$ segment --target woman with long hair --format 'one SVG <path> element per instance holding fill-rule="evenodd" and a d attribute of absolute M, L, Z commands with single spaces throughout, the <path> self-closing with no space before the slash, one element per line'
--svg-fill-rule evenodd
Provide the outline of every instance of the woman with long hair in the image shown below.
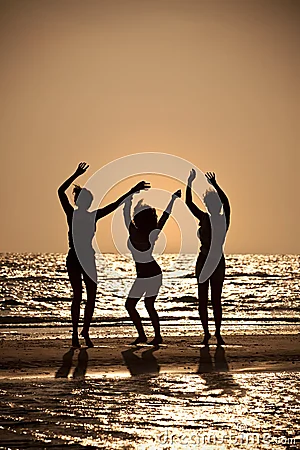
<path fill-rule="evenodd" d="M 86 346 L 93 347 L 93 344 L 89 336 L 89 331 L 95 305 L 97 286 L 97 275 L 95 261 L 95 252 L 92 246 L 92 242 L 96 229 L 96 225 L 97 221 L 114 211 L 126 198 L 134 193 L 149 187 L 145 182 L 140 182 L 133 188 L 114 202 L 102 208 L 92 211 L 88 211 L 93 201 L 93 195 L 88 189 L 75 185 L 73 190 L 75 207 L 75 210 L 67 198 L 66 191 L 79 176 L 85 173 L 89 166 L 84 161 L 78 165 L 76 171 L 58 188 L 58 194 L 61 204 L 66 215 L 68 225 L 69 251 L 67 257 L 66 264 L 69 277 L 73 292 L 73 299 L 71 309 L 73 331 L 72 338 L 72 346 L 76 348 L 80 347 L 78 332 L 78 328 L 80 313 L 80 307 L 82 299 L 82 277 L 85 284 L 87 293 L 87 301 L 85 306 L 83 328 L 80 335 L 85 339 Z"/>
<path fill-rule="evenodd" d="M 129 232 L 129 238 L 127 244 L 135 262 L 137 277 L 128 295 L 125 305 L 126 309 L 138 332 L 138 336 L 132 345 L 136 345 L 140 343 L 147 343 L 147 338 L 141 320 L 140 316 L 136 308 L 137 303 L 144 294 L 145 298 L 145 306 L 148 313 L 155 332 L 155 338 L 148 344 L 157 346 L 162 343 L 159 319 L 155 306 L 155 301 L 162 283 L 162 272 L 160 267 L 153 256 L 154 245 L 162 229 L 170 215 L 175 199 L 181 196 L 180 189 L 173 194 L 167 208 L 158 220 L 156 209 L 143 203 L 141 199 L 134 209 L 134 218 L 131 217 L 131 212 L 132 196 L 125 201 L 124 208 L 124 218 L 126 226 Z"/>
<path fill-rule="evenodd" d="M 207 190 L 204 196 L 203 201 L 206 207 L 207 211 L 203 211 L 196 206 L 192 199 L 192 184 L 196 176 L 196 171 L 192 169 L 189 176 L 186 189 L 186 203 L 191 212 L 199 221 L 199 229 L 198 234 L 201 244 L 199 253 L 196 264 L 196 274 L 198 286 L 199 309 L 199 313 L 204 332 L 203 344 L 207 345 L 211 336 L 208 327 L 208 290 L 210 284 L 211 292 L 211 299 L 213 310 L 215 323 L 217 343 L 221 345 L 225 343 L 221 335 L 222 309 L 221 300 L 222 289 L 225 275 L 225 260 L 223 252 L 223 246 L 230 221 L 230 207 L 228 198 L 218 184 L 216 180 L 215 174 L 210 172 L 206 173 L 207 181 L 213 186 L 214 190 Z M 221 214 L 222 207 L 224 214 Z"/>

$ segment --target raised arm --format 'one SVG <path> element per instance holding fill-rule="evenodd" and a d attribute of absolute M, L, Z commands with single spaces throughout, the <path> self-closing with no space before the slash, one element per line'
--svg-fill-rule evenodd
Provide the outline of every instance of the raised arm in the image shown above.
<path fill-rule="evenodd" d="M 96 220 L 98 220 L 114 211 L 117 207 L 123 203 L 126 198 L 141 190 L 145 190 L 150 188 L 150 184 L 144 181 L 142 181 L 135 186 L 130 190 L 114 202 L 104 207 L 97 210 L 96 216 Z"/>
<path fill-rule="evenodd" d="M 78 166 L 75 172 L 58 188 L 58 195 L 62 206 L 67 216 L 71 213 L 73 212 L 73 208 L 69 201 L 67 196 L 65 192 L 75 180 L 87 170 L 89 166 L 84 162 L 81 162 Z"/>
<path fill-rule="evenodd" d="M 169 217 L 171 213 L 173 206 L 174 203 L 176 199 L 181 197 L 181 190 L 178 190 L 173 194 L 169 203 L 167 207 L 160 218 L 158 222 L 157 228 L 161 230 L 163 230 L 162 229 Z"/>
<path fill-rule="evenodd" d="M 189 176 L 187 183 L 186 192 L 186 204 L 190 210 L 193 215 L 199 220 L 201 220 L 205 214 L 206 213 L 196 206 L 192 199 L 192 183 L 196 177 L 196 173 L 195 169 L 192 169 Z"/>
<path fill-rule="evenodd" d="M 130 225 L 132 220 L 131 213 L 131 209 L 132 205 L 133 195 L 131 195 L 127 197 L 124 202 L 123 213 L 124 221 L 127 229 L 129 230 Z"/>
<path fill-rule="evenodd" d="M 228 198 L 222 189 L 221 189 L 216 180 L 215 173 L 207 172 L 206 177 L 208 181 L 216 190 L 222 203 L 226 220 L 227 228 L 229 227 L 230 221 L 230 206 Z"/>

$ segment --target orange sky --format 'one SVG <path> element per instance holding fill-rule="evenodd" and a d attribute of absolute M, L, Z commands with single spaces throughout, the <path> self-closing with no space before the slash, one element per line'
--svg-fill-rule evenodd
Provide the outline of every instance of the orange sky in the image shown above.
<path fill-rule="evenodd" d="M 79 161 L 87 161 L 92 168 L 80 181 L 85 182 L 93 172 L 116 158 L 138 152 L 164 152 L 188 159 L 203 171 L 214 170 L 221 185 L 229 196 L 232 208 L 232 221 L 225 248 L 228 253 L 300 253 L 298 198 L 300 109 L 299 82 L 300 2 L 284 0 L 197 1 L 193 0 L 86 1 L 42 0 L 30 1 L 0 0 L 0 39 L 1 61 L 0 83 L 1 105 L 0 139 L 1 147 L 1 251 L 61 252 L 67 250 L 67 230 L 64 215 L 59 204 L 56 191 L 61 182 L 72 173 Z M 104 219 L 97 236 L 102 251 L 111 251 L 110 219 Z M 178 234 L 171 222 L 166 230 L 169 251 L 176 251 Z M 154 186 L 172 190 L 177 184 L 154 178 Z M 107 198 L 112 199 L 130 185 L 129 180 L 114 188 Z M 190 250 L 198 251 L 193 228 L 190 239 Z"/>

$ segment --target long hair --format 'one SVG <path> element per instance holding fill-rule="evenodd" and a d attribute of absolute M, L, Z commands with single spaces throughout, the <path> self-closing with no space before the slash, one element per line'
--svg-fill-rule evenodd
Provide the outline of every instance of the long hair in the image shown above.
<path fill-rule="evenodd" d="M 222 203 L 217 192 L 214 190 L 210 189 L 205 192 L 203 197 L 203 201 L 208 211 L 211 215 L 216 215 L 220 214 L 222 207 Z"/>
<path fill-rule="evenodd" d="M 157 216 L 156 209 L 147 204 L 143 203 L 143 199 L 141 199 L 136 205 L 134 208 L 134 223 L 137 228 L 141 231 L 148 232 L 153 230 L 157 228 Z"/>
<path fill-rule="evenodd" d="M 87 189 L 75 184 L 73 189 L 74 201 L 76 205 L 81 207 L 85 209 L 87 209 L 90 207 L 93 200 L 93 196 L 91 192 Z"/>

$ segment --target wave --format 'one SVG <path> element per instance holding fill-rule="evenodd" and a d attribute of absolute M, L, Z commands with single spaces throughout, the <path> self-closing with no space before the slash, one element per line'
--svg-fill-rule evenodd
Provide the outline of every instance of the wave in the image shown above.
<path fill-rule="evenodd" d="M 266 307 L 268 306 L 262 306 L 259 308 L 261 312 L 262 311 L 286 311 L 288 310 L 290 312 L 300 312 L 300 307 L 287 307 L 276 305 L 278 306 L 272 306 Z"/>
<path fill-rule="evenodd" d="M 245 277 L 250 277 L 267 278 L 271 278 L 280 279 L 284 278 L 285 279 L 290 279 L 295 277 L 284 277 L 280 275 L 266 273 L 257 271 L 258 272 L 240 272 L 226 273 L 226 278 Z M 193 272 L 188 274 L 177 277 L 180 278 L 196 278 L 196 276 Z"/>
<path fill-rule="evenodd" d="M 185 295 L 181 297 L 175 297 L 171 299 L 168 298 L 167 300 L 172 302 L 174 301 L 179 302 L 183 302 L 198 303 L 198 298 L 194 296 L 186 295 Z"/>
<path fill-rule="evenodd" d="M 64 277 L 60 276 L 63 274 L 52 274 L 48 276 L 41 276 L 39 275 L 35 276 L 31 275 L 17 276 L 9 276 L 5 275 L 0 277 L 0 282 L 6 283 L 13 282 L 26 282 L 30 281 L 41 282 L 46 282 L 61 281 L 65 282 L 68 278 L 67 274 L 64 270 L 65 275 Z M 231 273 L 226 273 L 225 278 L 262 278 L 267 280 L 270 279 L 278 280 L 282 279 L 287 280 L 291 280 L 299 278 L 298 274 L 284 276 L 275 274 L 270 274 L 262 272 L 235 272 Z M 125 281 L 132 280 L 132 283 L 136 278 L 135 274 L 130 275 L 118 276 L 101 276 L 101 274 L 97 274 L 98 282 L 101 280 L 108 281 Z M 169 271 L 164 269 L 162 274 L 165 274 L 165 280 L 180 279 L 195 279 L 196 277 L 194 272 L 183 275 L 177 275 L 172 272 L 174 271 Z"/>
<path fill-rule="evenodd" d="M 32 298 L 32 301 L 43 302 L 56 302 L 63 301 L 70 302 L 72 301 L 72 297 L 57 297 L 53 296 L 55 297 L 38 297 Z"/>
<path fill-rule="evenodd" d="M 1 305 L 1 307 L 12 306 L 16 306 L 22 304 L 22 301 L 21 300 L 9 299 L 3 299 L 3 300 L 1 299 L 0 307 Z"/>
<path fill-rule="evenodd" d="M 230 306 L 238 307 L 244 310 L 251 308 L 255 308 L 260 307 L 258 309 L 268 311 L 277 310 L 300 311 L 300 306 L 290 306 L 283 303 L 280 305 L 274 305 L 274 300 L 271 306 L 264 306 L 264 302 L 270 303 L 270 299 L 253 294 L 241 294 L 236 297 L 222 299 L 222 303 L 223 307 Z M 68 297 L 60 296 L 54 296 L 50 297 L 33 297 L 29 299 L 20 299 L 12 298 L 0 299 L 0 307 L 4 308 L 6 307 L 22 305 L 25 308 L 34 308 L 27 304 L 28 300 L 39 303 L 54 303 L 63 302 L 70 303 L 72 300 L 72 296 Z M 183 306 L 175 306 L 183 310 L 190 305 L 198 305 L 199 300 L 196 296 L 188 295 L 184 295 L 179 297 L 175 297 L 163 296 L 159 298 L 162 303 L 168 302 L 169 303 L 183 303 Z M 125 295 L 121 295 L 115 292 L 111 295 L 115 298 L 125 299 Z M 243 308 L 243 303 L 240 303 L 241 300 L 251 300 L 244 303 L 245 305 Z M 275 302 L 277 303 L 284 300 L 282 296 Z M 298 297 L 293 301 L 298 302 Z M 114 310 L 113 304 L 110 309 Z M 286 298 L 290 301 L 290 296 Z M 99 292 L 99 294 L 106 295 L 100 292 Z M 84 299 L 82 303 L 86 303 Z M 170 308 L 167 310 L 175 310 Z"/>
<path fill-rule="evenodd" d="M 287 279 L 287 277 L 283 277 L 282 275 L 270 274 L 264 272 L 260 272 L 259 271 L 255 272 L 249 272 L 251 273 L 245 272 L 235 272 L 230 274 L 226 274 L 226 277 L 249 277 L 268 278 L 274 278 L 278 279 L 282 278 Z"/>
<path fill-rule="evenodd" d="M 65 281 L 66 279 L 59 276 L 59 277 L 52 274 L 53 275 L 45 276 L 35 276 L 31 275 L 25 276 L 2 276 L 0 277 L 0 281 L 4 282 L 11 281 L 53 281 L 54 278 L 56 282 L 57 281 L 61 280 Z"/>
<path fill-rule="evenodd" d="M 71 318 L 53 317 L 29 317 L 14 315 L 8 316 L 0 316 L 0 328 L 12 326 L 17 327 L 35 326 L 36 327 L 55 327 L 60 326 L 70 327 L 71 323 Z M 280 317 L 227 317 L 222 320 L 224 324 L 240 322 L 240 324 L 246 325 L 248 323 L 258 325 L 261 323 L 268 325 L 281 323 L 300 324 L 300 317 L 278 316 Z M 132 327 L 132 323 L 128 317 L 117 318 L 111 317 L 99 318 L 95 317 L 92 323 L 92 327 Z M 169 315 L 167 316 L 160 316 L 160 322 L 168 322 L 168 326 L 172 326 L 187 327 L 187 320 L 190 320 L 192 327 L 194 322 L 199 323 L 199 316 L 186 316 L 180 317 Z M 149 317 L 142 317 L 143 323 L 147 325 L 151 324 Z"/>

